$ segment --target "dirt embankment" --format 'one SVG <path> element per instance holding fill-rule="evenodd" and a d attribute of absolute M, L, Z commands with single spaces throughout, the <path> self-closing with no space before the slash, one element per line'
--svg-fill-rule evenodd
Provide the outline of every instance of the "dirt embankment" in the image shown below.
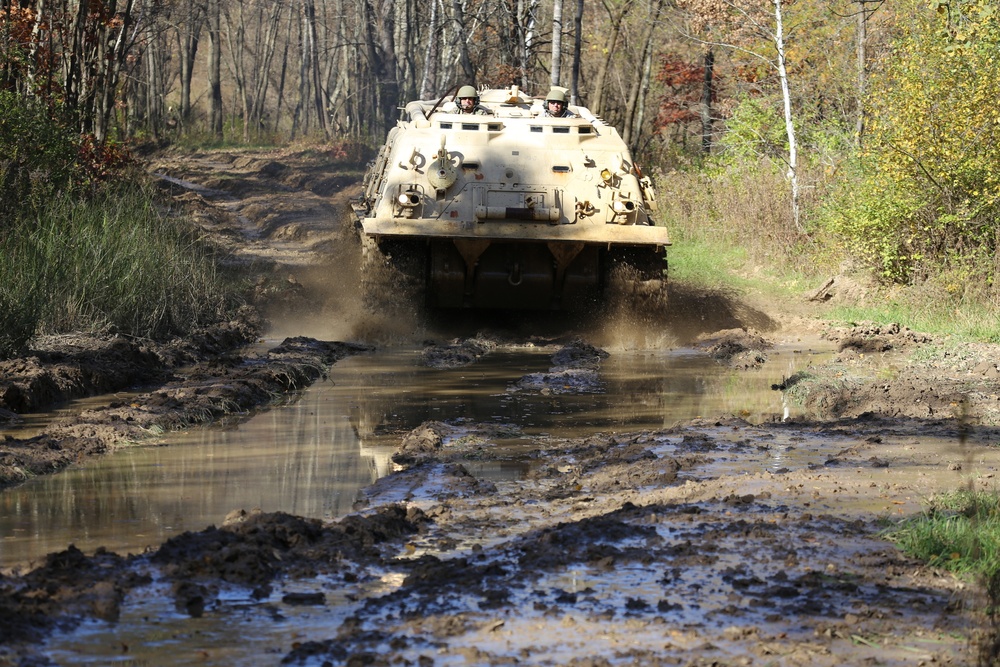
<path fill-rule="evenodd" d="M 879 536 L 886 519 L 919 511 L 921 500 L 945 488 L 987 486 L 998 461 L 989 446 L 1000 438 L 1000 350 L 995 346 L 959 344 L 892 327 L 826 328 L 839 350 L 832 362 L 794 375 L 773 388 L 808 408 L 808 417 L 753 425 L 727 415 L 642 432 L 597 434 L 583 439 L 537 438 L 525 479 L 494 481 L 469 474 L 469 463 L 503 459 L 488 425 L 430 422 L 403 437 L 394 459 L 399 470 L 368 488 L 356 514 L 332 523 L 281 514 L 234 513 L 223 526 L 175 537 L 150 554 L 128 557 L 67 549 L 26 575 L 0 577 L 0 664 L 50 664 L 39 644 L 52 630 L 95 618 L 111 622 L 152 580 L 166 584 L 176 612 L 195 618 L 231 613 L 222 591 L 244 590 L 260 624 L 274 623 L 290 605 L 324 605 L 334 591 L 352 605 L 344 617 L 317 634 L 297 637 L 280 651 L 285 664 L 389 664 L 712 665 L 971 664 L 988 652 L 981 602 L 966 583 L 906 558 Z M 8 484 L 26 471 L 38 475 L 154 430 L 240 415 L 315 381 L 330 364 L 362 347 L 295 336 L 263 353 L 245 351 L 262 326 L 252 318 L 204 333 L 204 340 L 158 345 L 125 341 L 41 340 L 30 358 L 7 362 L 0 373 L 4 418 L 73 396 L 140 386 L 134 397 L 75 416 L 37 436 L 0 442 L 0 459 Z M 260 271 L 261 310 L 270 316 L 337 308 L 341 300 L 317 302 L 306 279 L 312 257 L 329 257 L 343 237 L 337 219 L 358 179 L 332 176 L 322 154 L 219 154 L 161 160 L 179 204 L 196 212 L 202 228 Z M 684 330 L 693 348 L 734 369 L 750 370 L 765 362 L 775 337 L 819 324 L 721 294 L 700 295 L 680 287 L 678 313 L 699 313 Z M 553 350 L 551 372 L 522 377 L 518 392 L 592 391 L 606 352 L 582 340 Z M 502 342 L 484 335 L 426 350 L 428 366 L 471 365 Z"/>

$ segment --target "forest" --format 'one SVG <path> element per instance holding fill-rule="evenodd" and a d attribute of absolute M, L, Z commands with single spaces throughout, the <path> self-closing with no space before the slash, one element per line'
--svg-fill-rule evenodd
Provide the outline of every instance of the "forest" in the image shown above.
<path fill-rule="evenodd" d="M 268 145 L 299 141 L 349 148 L 378 146 L 408 99 L 437 99 L 462 85 L 519 87 L 540 96 L 552 85 L 568 87 L 573 103 L 586 106 L 619 130 L 659 189 L 665 223 L 677 227 L 676 236 L 714 236 L 717 242 L 741 244 L 766 262 L 834 271 L 848 263 L 883 287 L 923 285 L 920 299 L 992 309 L 1000 305 L 998 199 L 1000 195 L 1000 114 L 995 105 L 1000 91 L 1000 10 L 989 0 L 320 0 L 0 0 L 0 193 L 12 210 L 37 199 L 39 182 L 97 182 L 138 146 L 195 145 Z M 70 164 L 60 160 L 68 144 L 77 152 Z"/>

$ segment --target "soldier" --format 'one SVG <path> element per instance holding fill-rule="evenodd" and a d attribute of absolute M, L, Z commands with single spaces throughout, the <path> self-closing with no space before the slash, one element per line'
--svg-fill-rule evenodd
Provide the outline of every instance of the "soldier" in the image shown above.
<path fill-rule="evenodd" d="M 552 117 L 573 118 L 577 115 L 567 108 L 566 95 L 564 90 L 557 88 L 552 88 L 546 97 L 545 116 Z"/>
<path fill-rule="evenodd" d="M 474 87 L 466 84 L 459 89 L 456 98 L 458 101 L 458 112 L 462 114 L 485 115 L 491 115 L 492 113 L 488 108 L 479 104 L 479 97 Z"/>

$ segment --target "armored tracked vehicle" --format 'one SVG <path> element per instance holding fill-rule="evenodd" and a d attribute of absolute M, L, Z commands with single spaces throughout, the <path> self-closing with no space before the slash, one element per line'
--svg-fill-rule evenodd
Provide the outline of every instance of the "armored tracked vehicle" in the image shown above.
<path fill-rule="evenodd" d="M 480 90 L 476 114 L 460 113 L 456 98 L 410 102 L 365 175 L 363 196 L 353 204 L 366 262 L 366 280 L 388 266 L 396 272 L 388 289 L 405 289 L 435 308 L 581 309 L 598 299 L 634 294 L 662 300 L 665 294 L 667 230 L 650 217 L 656 206 L 653 184 L 640 173 L 619 133 L 584 107 L 570 106 L 573 117 L 548 117 L 543 110 L 543 100 L 527 96 L 517 88 Z"/>

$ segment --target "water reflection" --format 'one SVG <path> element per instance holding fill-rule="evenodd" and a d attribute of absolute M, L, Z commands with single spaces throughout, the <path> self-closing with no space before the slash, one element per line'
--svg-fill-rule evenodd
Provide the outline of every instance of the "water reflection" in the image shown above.
<path fill-rule="evenodd" d="M 134 447 L 59 474 L 35 479 L 0 494 L 0 567 L 35 561 L 72 543 L 88 553 L 100 545 L 119 552 L 139 552 L 181 532 L 220 524 L 230 510 L 256 508 L 331 519 L 350 512 L 358 490 L 389 471 L 389 457 L 402 434 L 427 420 L 484 422 L 509 425 L 509 439 L 494 444 L 515 446 L 528 438 L 549 435 L 569 438 L 599 431 L 657 428 L 695 417 L 735 414 L 756 422 L 782 415 L 781 395 L 769 387 L 825 353 L 788 346 L 771 351 L 769 362 L 759 371 L 734 371 L 689 350 L 614 353 L 601 364 L 600 389 L 587 394 L 515 391 L 513 383 L 523 375 L 548 370 L 550 354 L 534 348 L 496 353 L 469 367 L 447 370 L 423 367 L 419 349 L 399 349 L 345 359 L 332 369 L 327 380 L 315 385 L 289 404 L 258 415 L 232 428 L 201 428 L 170 435 L 157 445 Z M 480 466 L 474 473 L 502 477 L 517 475 L 524 468 L 516 462 Z"/>

